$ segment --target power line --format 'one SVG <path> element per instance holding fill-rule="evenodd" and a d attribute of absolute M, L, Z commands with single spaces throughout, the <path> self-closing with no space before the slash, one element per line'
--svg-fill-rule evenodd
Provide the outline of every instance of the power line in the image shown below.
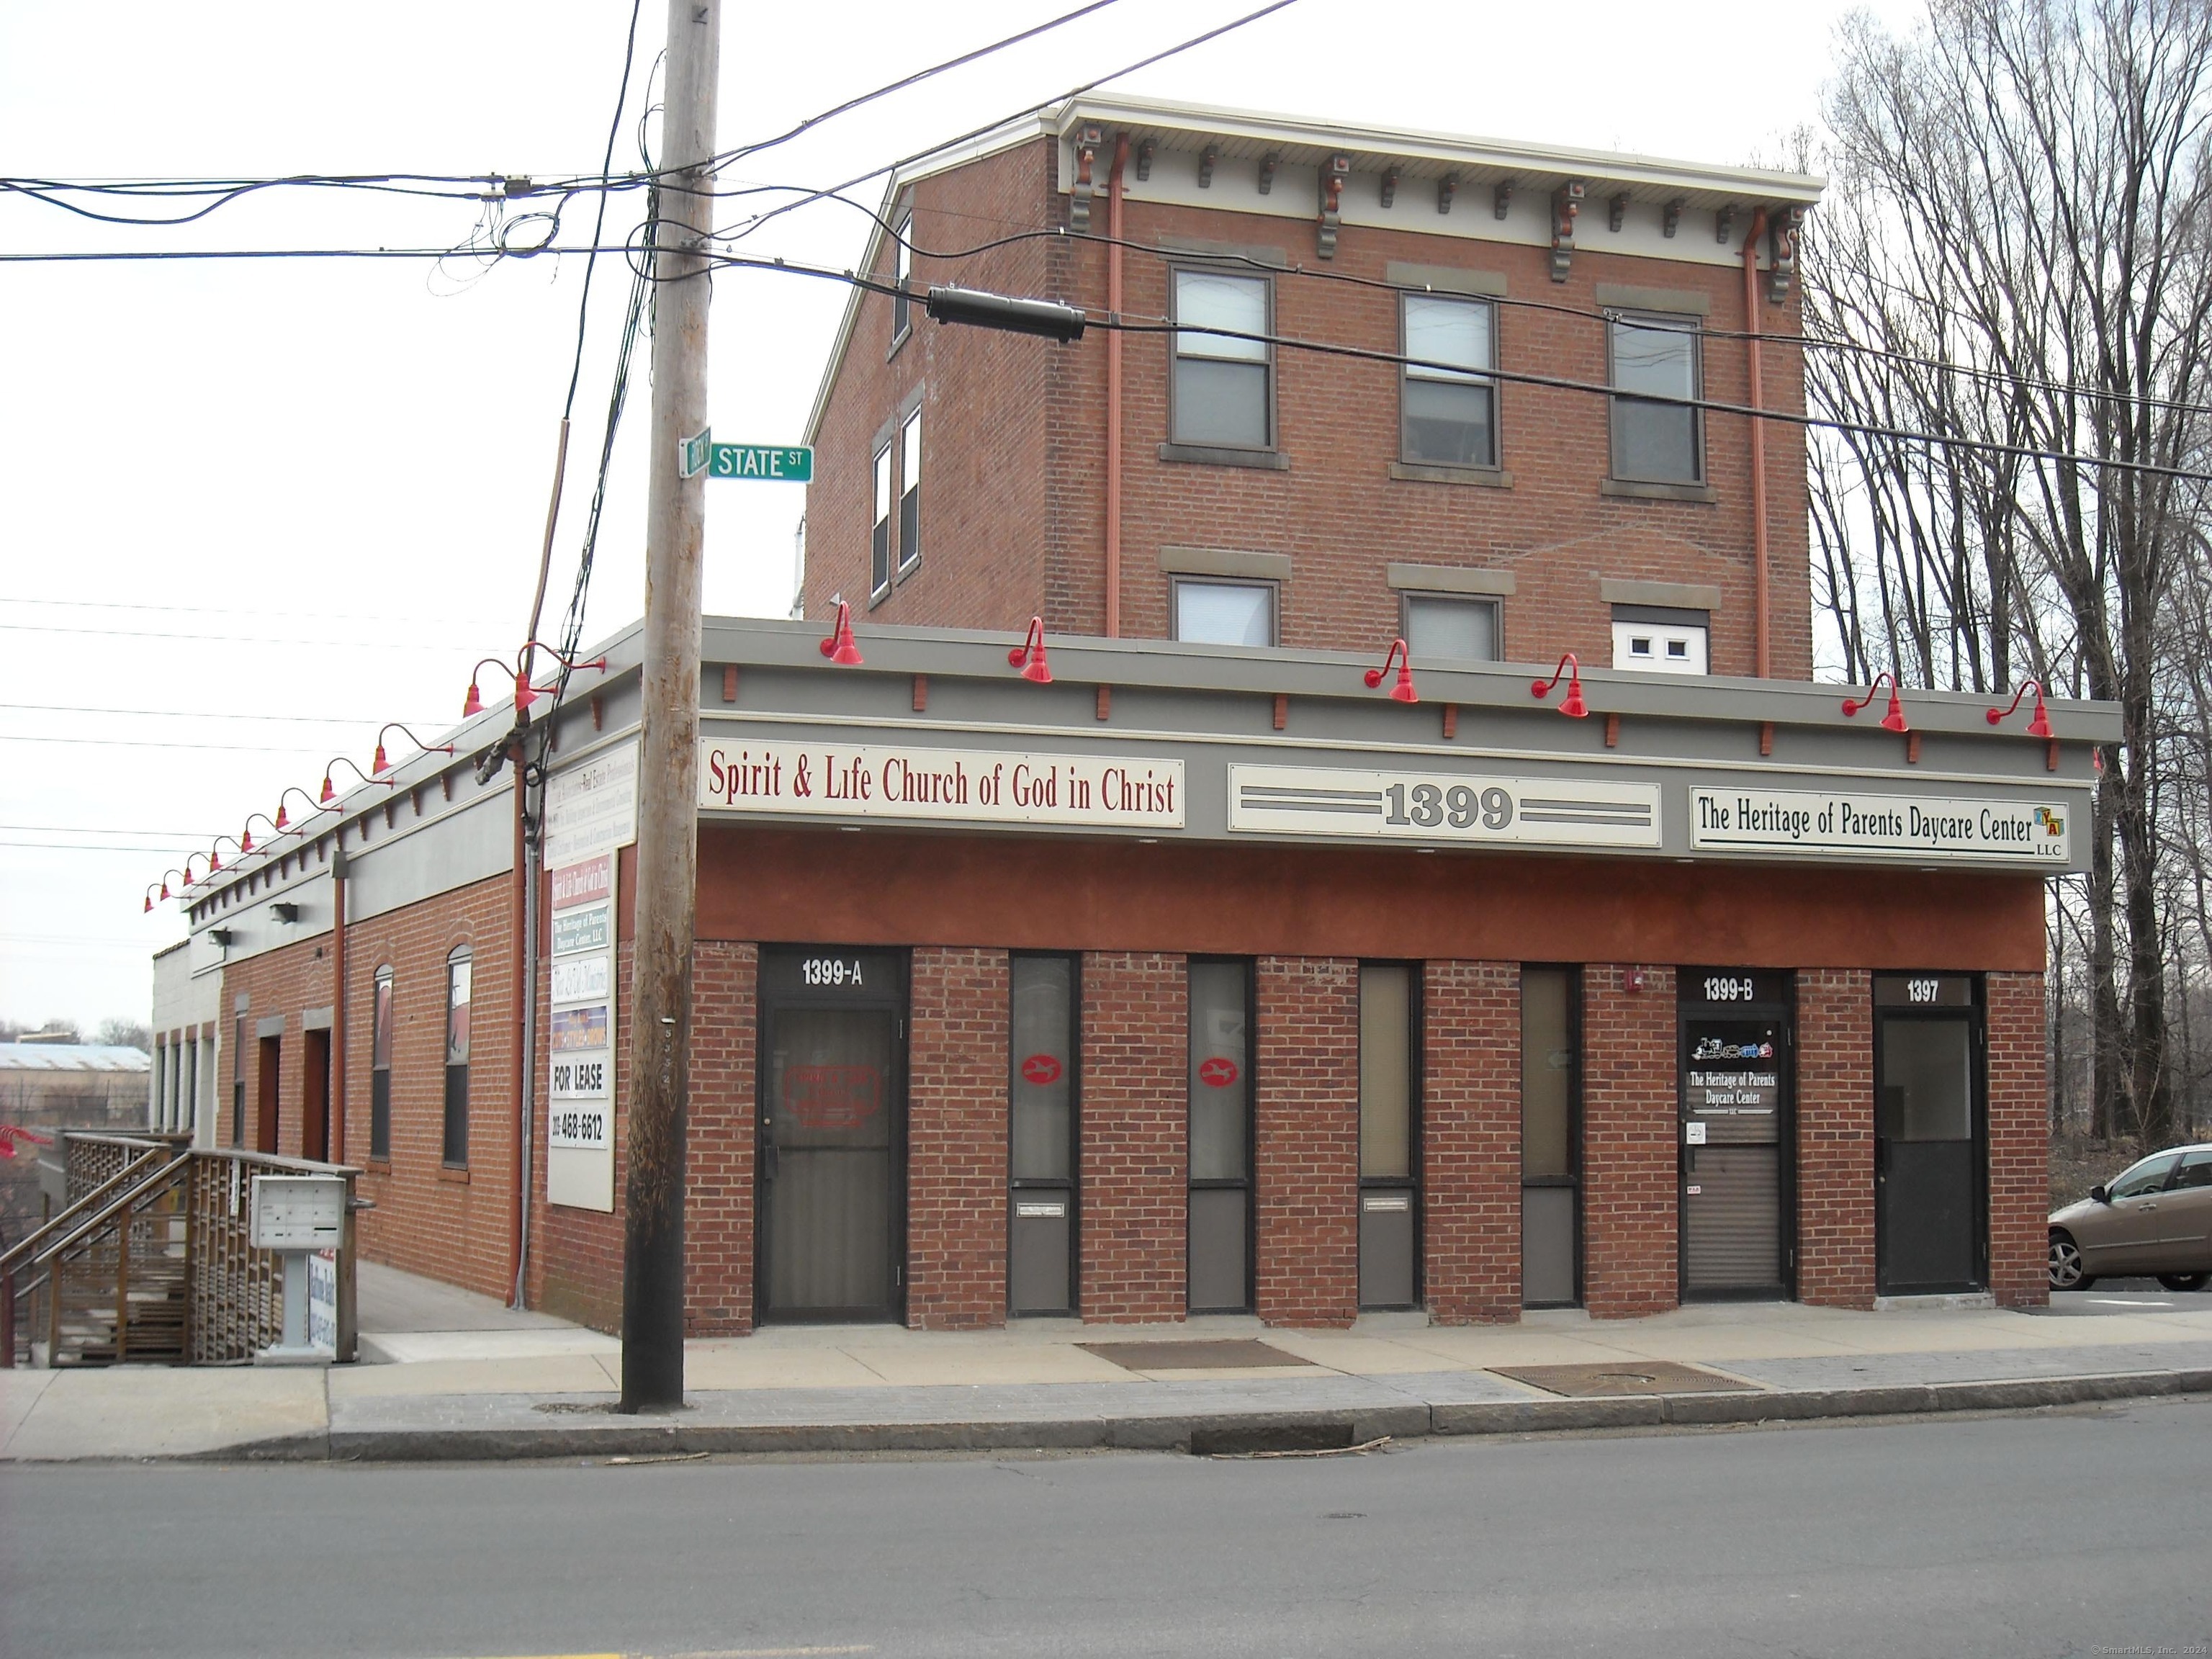
<path fill-rule="evenodd" d="M 209 832 L 181 831 L 167 829 L 155 830 L 125 826 L 94 825 L 91 826 L 44 824 L 14 824 L 0 823 L 0 831 L 24 833 L 115 834 L 176 836 L 196 841 L 204 841 L 210 838 Z M 215 835 L 226 833 L 216 830 Z"/>
<path fill-rule="evenodd" d="M 579 307 L 574 354 L 562 417 L 565 423 L 572 414 L 581 369 L 592 276 L 595 270 L 597 250 L 604 232 L 607 192 L 599 192 L 592 243 L 593 251 L 586 263 Z M 610 124 L 601 171 L 602 179 L 611 176 L 612 154 L 627 100 L 642 0 L 633 0 L 617 102 Z"/>
<path fill-rule="evenodd" d="M 230 744 L 176 741 L 161 738 L 135 739 L 66 737 L 0 733 L 0 743 L 27 743 L 83 746 L 107 746 L 167 750 L 191 750 L 281 755 L 307 755 L 321 753 L 321 745 L 308 747 L 274 744 Z"/>
<path fill-rule="evenodd" d="M 421 616 L 366 613 L 350 611 L 340 612 L 257 610 L 233 607 L 194 606 L 141 602 L 0 596 L 0 605 L 36 605 L 40 607 L 130 611 L 329 621 L 390 622 L 421 627 L 424 620 Z M 478 628 L 501 626 L 498 618 L 445 617 L 434 619 L 446 625 Z"/>
<path fill-rule="evenodd" d="M 1270 0 L 1270 3 L 1071 88 L 1055 97 L 1032 105 L 895 161 L 874 168 L 836 185 L 810 191 L 797 201 L 783 204 L 752 218 L 735 236 L 750 235 L 769 221 L 826 197 L 830 197 L 930 155 L 984 136 L 1027 115 L 1033 114 L 1222 37 L 1297 3 L 1297 0 Z M 750 191 L 717 192 L 720 194 L 747 194 Z"/>
<path fill-rule="evenodd" d="M 435 643 L 396 640 L 351 641 L 303 639 L 94 628 L 58 624 L 0 622 L 0 630 L 111 638 L 177 640 L 207 644 L 251 643 L 337 649 L 444 652 L 467 648 L 458 642 Z"/>
<path fill-rule="evenodd" d="M 51 712 L 82 714 L 287 723 L 331 726 L 401 723 L 431 726 L 442 723 L 430 718 L 410 722 L 386 722 L 373 715 L 335 716 L 120 708 L 100 706 L 0 702 L 0 710 Z"/>
<path fill-rule="evenodd" d="M 0 849 L 57 850 L 110 854 L 128 853 L 143 857 L 149 855 L 164 856 L 189 850 L 181 842 L 162 844 L 128 844 L 25 841 L 0 839 Z"/>
<path fill-rule="evenodd" d="M 1927 443 L 1988 453 L 2211 483 L 2212 474 L 2157 463 L 2106 459 L 1946 434 L 1927 433 L 1698 397 L 1675 397 L 1650 392 L 1626 393 L 1611 386 L 1529 372 L 1492 368 L 1469 370 L 1465 366 L 1379 349 L 1294 337 L 1175 322 L 1167 319 L 1133 319 L 1085 313 L 1086 328 L 1149 335 L 1196 334 L 1389 365 L 1438 369 L 1495 381 L 1774 422 L 1784 424 Z M 716 252 L 708 255 L 719 266 L 773 270 L 839 282 L 889 296 L 921 297 L 890 283 L 848 271 L 796 264 L 784 259 Z"/>
<path fill-rule="evenodd" d="M 820 125 L 877 100 L 1048 33 L 1115 4 L 1117 0 L 1091 0 L 1088 3 L 1033 27 L 918 71 L 851 99 L 803 120 L 776 137 L 749 143 L 716 155 L 711 165 L 717 169 L 728 163 L 786 143 Z"/>

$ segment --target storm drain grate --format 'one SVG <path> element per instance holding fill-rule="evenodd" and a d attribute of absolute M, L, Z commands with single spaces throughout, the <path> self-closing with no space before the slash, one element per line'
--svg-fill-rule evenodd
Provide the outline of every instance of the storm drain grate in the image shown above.
<path fill-rule="evenodd" d="M 1757 1390 L 1754 1385 L 1692 1365 L 1663 1361 L 1616 1362 L 1492 1369 L 1496 1374 L 1568 1397 L 1600 1397 Z"/>
<path fill-rule="evenodd" d="M 1258 1369 L 1309 1366 L 1310 1363 L 1255 1339 L 1219 1339 L 1089 1343 L 1077 1345 L 1088 1352 L 1133 1371 L 1210 1369 Z"/>

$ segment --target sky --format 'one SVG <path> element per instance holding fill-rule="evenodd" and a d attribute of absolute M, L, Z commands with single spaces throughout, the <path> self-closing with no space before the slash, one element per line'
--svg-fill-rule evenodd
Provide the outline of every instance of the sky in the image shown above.
<path fill-rule="evenodd" d="M 165 872 L 297 786 L 313 795 L 332 757 L 368 765 L 382 721 L 402 720 L 427 741 L 459 715 L 473 662 L 512 655 L 526 630 L 578 330 L 582 259 L 0 263 L 0 1019 L 147 1018 L 152 952 L 183 935 L 175 905 L 142 906 Z M 372 7 L 19 0 L 0 10 L 0 167 L 16 179 L 255 178 L 332 173 L 596 173 L 614 113 L 630 8 L 617 0 L 388 0 Z M 1772 161 L 1817 114 L 1844 3 L 1582 3 L 1571 14 L 1445 0 L 1304 1 L 1112 88 L 1161 98 L 1728 164 Z M 830 185 L 1058 94 L 1249 10 L 1255 0 L 1119 0 L 1088 18 L 867 106 L 741 163 L 724 185 Z M 720 92 L 720 148 L 769 136 L 850 97 L 1072 9 L 1072 0 L 972 0 L 951 8 L 837 0 L 814 6 L 726 8 Z M 344 191 L 274 191 L 245 198 L 187 228 L 115 228 L 14 195 L 0 197 L 0 252 L 458 246 L 480 229 L 477 204 Z M 844 300 L 841 287 L 778 273 L 726 273 L 715 278 L 708 386 L 717 437 L 799 442 Z M 798 486 L 731 482 L 710 489 L 703 596 L 709 614 L 788 614 L 803 499 Z M 555 628 L 572 589 L 629 276 L 605 258 L 594 276 L 545 628 Z M 583 637 L 610 634 L 641 611 L 647 372 L 641 350 L 611 476 Z M 763 228 L 748 249 L 842 268 L 859 259 L 870 221 L 851 207 L 824 202 Z M 666 5 L 646 0 L 613 167 L 635 168 Z M 611 198 L 606 241 L 619 241 L 641 215 L 638 197 Z M 592 203 L 578 198 L 562 221 L 563 240 L 587 241 Z M 1909 29 L 1919 0 L 1879 0 L 1877 17 Z"/>

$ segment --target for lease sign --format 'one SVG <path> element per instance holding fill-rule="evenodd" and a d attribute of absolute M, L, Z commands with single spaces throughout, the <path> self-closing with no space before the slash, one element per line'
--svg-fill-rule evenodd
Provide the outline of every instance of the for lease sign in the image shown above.
<path fill-rule="evenodd" d="M 2066 865 L 2069 854 L 2071 806 L 2061 800 L 1973 799 L 1836 792 L 1786 791 L 1746 787 L 1690 790 L 1691 842 L 1693 848 L 2005 865 Z"/>

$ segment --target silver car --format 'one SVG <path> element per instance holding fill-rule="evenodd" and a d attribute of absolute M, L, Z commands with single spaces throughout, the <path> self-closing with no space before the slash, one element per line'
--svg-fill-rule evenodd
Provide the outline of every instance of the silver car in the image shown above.
<path fill-rule="evenodd" d="M 2170 1291 L 2196 1291 L 2212 1280 L 2212 1143 L 2167 1149 L 2141 1159 L 2108 1185 L 2093 1188 L 2088 1198 L 2053 1212 L 2049 1218 L 2049 1282 L 2053 1290 L 2085 1289 L 2099 1278 L 2153 1275 Z"/>

